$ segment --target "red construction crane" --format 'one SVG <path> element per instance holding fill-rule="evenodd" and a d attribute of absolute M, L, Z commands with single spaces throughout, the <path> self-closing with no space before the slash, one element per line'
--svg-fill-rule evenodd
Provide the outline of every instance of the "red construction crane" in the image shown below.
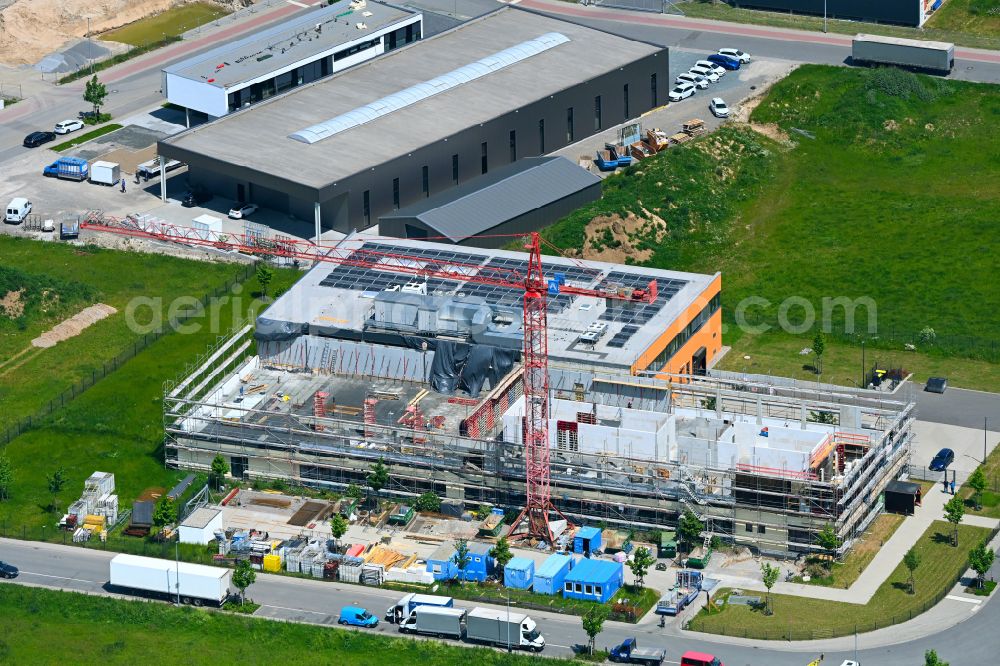
<path fill-rule="evenodd" d="M 554 512 L 566 518 L 552 503 L 550 483 L 549 410 L 549 384 L 547 342 L 547 296 L 561 293 L 641 303 L 655 302 L 658 293 L 656 280 L 651 280 L 646 289 L 624 290 L 610 287 L 603 289 L 587 289 L 564 284 L 558 277 L 546 278 L 542 262 L 541 239 L 537 232 L 530 233 L 525 248 L 529 255 L 527 271 L 522 276 L 509 269 L 408 255 L 401 249 L 399 254 L 363 249 L 364 238 L 351 239 L 334 246 L 325 246 L 289 238 L 268 238 L 248 231 L 241 235 L 221 234 L 207 230 L 181 227 L 139 217 L 111 218 L 99 213 L 89 213 L 81 223 L 81 228 L 161 241 L 176 242 L 250 254 L 324 262 L 454 281 L 492 285 L 523 291 L 523 390 L 525 401 L 524 437 L 526 474 L 526 505 L 508 533 L 511 538 L 534 538 L 554 543 L 549 517 Z M 357 247 L 348 247 L 350 242 L 363 243 Z M 525 521 L 526 530 L 517 531 Z"/>

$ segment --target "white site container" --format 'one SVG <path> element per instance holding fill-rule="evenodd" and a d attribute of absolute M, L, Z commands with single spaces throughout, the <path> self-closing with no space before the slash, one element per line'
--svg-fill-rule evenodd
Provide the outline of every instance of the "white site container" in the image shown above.
<path fill-rule="evenodd" d="M 117 184 L 121 177 L 120 168 L 120 164 L 106 161 L 95 161 L 90 166 L 90 173 L 89 182 L 111 186 Z"/>

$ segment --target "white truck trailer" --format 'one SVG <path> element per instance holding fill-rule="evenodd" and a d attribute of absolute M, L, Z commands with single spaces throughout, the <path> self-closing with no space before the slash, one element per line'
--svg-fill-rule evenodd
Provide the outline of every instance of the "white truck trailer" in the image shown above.
<path fill-rule="evenodd" d="M 450 607 L 454 607 L 454 598 L 443 596 L 409 593 L 404 596 L 395 604 L 387 609 L 385 616 L 385 620 L 390 622 L 397 623 L 401 622 L 410 616 L 414 609 L 421 606 Z"/>
<path fill-rule="evenodd" d="M 442 638 L 447 637 L 461 639 L 463 632 L 463 622 L 467 613 L 466 609 L 437 606 L 418 606 L 399 626 L 399 632 L 435 636 Z"/>
<path fill-rule="evenodd" d="M 170 600 L 180 599 L 181 603 L 199 606 L 206 604 L 221 606 L 230 596 L 231 570 L 222 568 L 125 554 L 119 554 L 110 562 L 110 582 L 112 586 L 126 589 L 144 596 L 149 596 Z"/>
<path fill-rule="evenodd" d="M 470 642 L 484 643 L 499 647 L 507 646 L 541 653 L 545 645 L 545 640 L 538 630 L 535 622 L 528 616 L 518 613 L 511 613 L 507 611 L 481 608 L 474 608 L 466 615 L 466 639 Z"/>
<path fill-rule="evenodd" d="M 105 161 L 94 161 L 90 167 L 90 182 L 109 186 L 113 186 L 117 184 L 121 178 L 120 165 L 117 163 Z"/>
<path fill-rule="evenodd" d="M 889 65 L 941 73 L 949 73 L 954 65 L 954 45 L 950 43 L 918 40 L 862 34 L 857 34 L 852 43 L 852 64 L 861 65 Z"/>

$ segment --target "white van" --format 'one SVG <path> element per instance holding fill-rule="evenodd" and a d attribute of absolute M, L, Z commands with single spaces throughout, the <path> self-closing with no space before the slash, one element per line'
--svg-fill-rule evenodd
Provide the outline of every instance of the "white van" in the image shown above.
<path fill-rule="evenodd" d="M 14 199 L 6 206 L 5 222 L 9 223 L 18 224 L 24 221 L 32 209 L 32 203 L 25 198 L 19 197 Z"/>

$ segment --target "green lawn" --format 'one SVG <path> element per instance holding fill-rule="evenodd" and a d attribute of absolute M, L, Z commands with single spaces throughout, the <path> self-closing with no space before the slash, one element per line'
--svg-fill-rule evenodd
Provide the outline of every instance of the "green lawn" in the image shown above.
<path fill-rule="evenodd" d="M 30 346 L 32 340 L 84 306 L 82 302 L 70 311 L 66 307 L 51 309 L 46 316 L 34 316 L 23 328 L 0 325 L 0 402 L 0 430 L 21 418 L 34 414 L 46 403 L 85 378 L 89 378 L 106 363 L 131 347 L 143 336 L 129 328 L 126 313 L 127 305 L 137 299 L 155 306 L 164 319 L 176 297 L 200 297 L 221 286 L 243 268 L 239 265 L 183 260 L 162 255 L 130 253 L 56 243 L 44 243 L 0 235 L 0 253 L 6 266 L 42 280 L 48 279 L 83 285 L 93 293 L 88 302 L 106 303 L 119 312 L 93 325 L 76 336 L 45 350 Z M 146 322 L 151 309 L 145 306 L 136 311 L 136 319 Z M 224 325 L 224 331 L 232 327 L 230 322 Z"/>
<path fill-rule="evenodd" d="M 502 652 L 484 648 L 469 648 L 441 641 L 388 637 L 360 631 L 273 621 L 187 607 L 176 608 L 167 604 L 127 601 L 11 585 L 0 585 L 0 612 L 5 628 L 0 634 L 0 662 L 14 664 L 38 663 L 42 654 L 46 663 L 121 665 L 126 666 L 142 663 L 213 666 L 237 662 L 250 665 L 283 663 L 358 666 L 421 664 L 437 666 L 521 666 L 556 663 L 560 660 Z"/>
<path fill-rule="evenodd" d="M 138 47 L 161 40 L 165 37 L 177 36 L 200 25 L 208 23 L 228 14 L 227 10 L 218 5 L 206 2 L 196 2 L 181 5 L 114 30 L 101 34 L 99 39 L 129 44 Z"/>
<path fill-rule="evenodd" d="M 12 440 L 3 450 L 13 463 L 16 478 L 8 501 L 0 502 L 0 525 L 15 532 L 22 526 L 37 530 L 42 525 L 53 525 L 58 516 L 44 510 L 53 500 L 47 489 L 46 476 L 58 468 L 65 468 L 69 481 L 56 500 L 62 510 L 81 493 L 84 479 L 96 470 L 114 472 L 121 506 L 128 507 L 142 490 L 151 486 L 168 487 L 185 473 L 164 469 L 162 457 L 162 388 L 165 381 L 175 379 L 187 364 L 235 324 L 244 322 L 250 309 L 260 304 L 247 297 L 235 304 L 232 297 L 218 307 L 219 331 L 207 325 L 190 334 L 168 333 L 31 430 Z M 176 287 L 178 280 L 202 281 L 213 275 L 214 265 L 199 262 L 171 260 L 166 265 L 176 268 L 176 277 L 157 270 L 168 258 L 155 255 L 108 253 L 139 276 L 139 263 L 146 268 L 149 292 L 156 293 L 166 285 L 154 283 L 152 276 Z M 120 321 L 81 336 L 84 341 L 74 352 L 81 355 L 109 344 L 132 344 L 128 329 Z M 49 386 L 58 376 L 59 357 L 47 360 L 44 355 L 35 360 L 39 373 L 52 367 L 49 382 L 37 382 L 38 391 L 50 391 Z M 295 270 L 276 270 L 271 290 L 284 289 L 300 276 Z M 113 261 L 103 268 L 101 253 L 93 256 L 89 277 L 110 269 Z M 61 359 L 71 372 L 89 371 L 79 359 Z M 251 294 L 257 287 L 255 279 L 245 284 L 243 294 Z M 124 283 L 141 294 L 141 283 Z M 32 384 L 36 378 L 23 374 L 22 383 Z M 87 273 L 87 264 L 77 267 L 77 273 Z M 60 248 L 54 244 L 44 245 L 54 251 Z M 10 392 L 22 396 L 12 386 Z"/>
<path fill-rule="evenodd" d="M 848 21 L 828 20 L 828 32 L 852 35 L 859 33 L 875 34 L 916 39 L 952 42 L 964 46 L 992 49 L 1000 48 L 1000 29 L 996 19 L 982 14 L 974 15 L 969 12 L 969 5 L 997 7 L 997 0 L 947 0 L 937 15 L 932 18 L 923 29 Z M 808 16 L 735 8 L 723 3 L 687 2 L 680 5 L 682 12 L 689 17 L 815 31 L 823 31 L 823 16 Z"/>
<path fill-rule="evenodd" d="M 983 468 L 987 482 L 987 487 L 981 499 L 982 509 L 977 510 L 972 499 L 974 492 L 967 483 L 963 485 L 958 494 L 966 500 L 966 510 L 971 514 L 1000 519 L 1000 446 L 994 446 L 986 460 L 986 464 Z"/>
<path fill-rule="evenodd" d="M 843 561 L 834 563 L 829 576 L 818 578 L 813 577 L 807 584 L 826 586 L 844 589 L 848 589 L 857 579 L 882 547 L 892 536 L 904 520 L 904 516 L 893 514 L 882 514 L 872 522 L 861 538 L 851 549 Z"/>
<path fill-rule="evenodd" d="M 122 128 L 122 124 L 112 123 L 89 132 L 75 136 L 71 139 L 65 142 L 56 145 L 51 148 L 53 151 L 60 152 L 84 143 Z"/>
<path fill-rule="evenodd" d="M 772 595 L 774 614 L 770 616 L 747 606 L 722 606 L 720 610 L 709 612 L 702 610 L 690 623 L 691 630 L 772 640 L 795 640 L 818 639 L 869 631 L 906 621 L 930 608 L 952 587 L 967 567 L 967 552 L 979 541 L 989 535 L 989 529 L 965 525 L 959 526 L 959 548 L 950 544 L 952 526 L 943 520 L 932 524 L 914 547 L 921 557 L 921 562 L 915 573 L 915 594 L 908 593 L 908 572 L 901 562 L 866 605 L 832 602 L 797 596 Z M 729 591 L 719 590 L 718 599 L 725 598 Z"/>
<path fill-rule="evenodd" d="M 861 378 L 860 340 L 866 340 L 866 361 L 903 367 L 921 379 L 940 372 L 956 385 L 996 390 L 1000 387 L 1000 293 L 989 279 L 1000 247 L 991 222 L 1000 216 L 1000 189 L 990 186 L 1000 175 L 1000 162 L 983 146 L 1000 144 L 1000 90 L 993 86 L 924 77 L 895 70 L 803 66 L 775 86 L 753 113 L 753 122 L 779 125 L 795 143 L 785 149 L 744 127 L 730 127 L 642 162 L 605 182 L 605 196 L 546 229 L 546 236 L 563 249 L 584 248 L 584 257 L 601 258 L 615 242 L 624 255 L 649 266 L 708 273 L 723 273 L 724 342 L 735 347 L 723 368 L 819 378 L 802 367 L 814 361 L 799 354 L 822 326 L 829 336 L 822 380 L 847 385 Z M 643 220 L 616 238 L 597 222 L 630 212 Z M 853 326 L 846 308 L 833 299 L 846 299 L 852 304 Z M 868 320 L 877 321 L 877 334 L 868 333 Z"/>

